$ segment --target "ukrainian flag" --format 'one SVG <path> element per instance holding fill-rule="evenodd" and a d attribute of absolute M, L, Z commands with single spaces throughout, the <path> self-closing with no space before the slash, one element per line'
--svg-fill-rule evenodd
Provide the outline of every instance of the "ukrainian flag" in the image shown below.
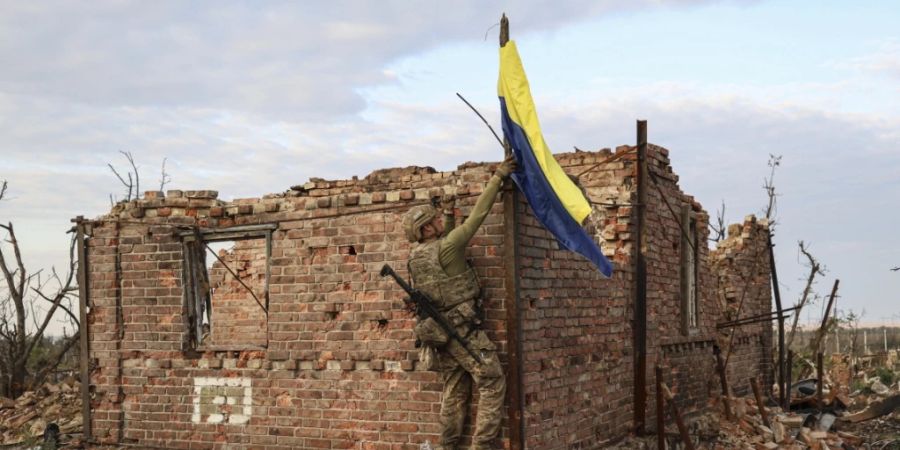
<path fill-rule="evenodd" d="M 510 41 L 500 49 L 500 75 L 498 85 L 504 135 L 512 147 L 519 169 L 512 177 L 526 198 L 539 221 L 554 235 L 562 247 L 581 254 L 597 266 L 604 276 L 611 277 L 612 265 L 594 241 L 580 225 L 591 212 L 591 206 L 581 191 L 572 181 L 555 160 L 543 138 L 528 82 L 514 41 Z"/>

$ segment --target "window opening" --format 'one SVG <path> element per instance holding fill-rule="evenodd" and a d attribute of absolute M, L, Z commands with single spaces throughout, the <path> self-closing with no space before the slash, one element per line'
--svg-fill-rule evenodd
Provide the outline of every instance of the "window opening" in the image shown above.
<path fill-rule="evenodd" d="M 698 264 L 697 225 L 696 216 L 692 213 L 690 205 L 683 205 L 681 221 L 683 228 L 681 247 L 681 263 L 682 323 L 682 333 L 687 334 L 699 327 L 698 270 Z"/>
<path fill-rule="evenodd" d="M 215 231 L 195 229 L 182 234 L 184 245 L 184 282 L 189 334 L 188 339 L 192 348 L 234 350 L 266 348 L 267 344 L 268 287 L 271 253 L 271 232 L 276 225 L 257 225 Z"/>

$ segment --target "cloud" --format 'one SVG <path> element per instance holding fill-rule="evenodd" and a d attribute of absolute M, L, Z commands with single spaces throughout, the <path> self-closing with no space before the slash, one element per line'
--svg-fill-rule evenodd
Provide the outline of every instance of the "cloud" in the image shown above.
<path fill-rule="evenodd" d="M 869 54 L 844 61 L 830 62 L 829 66 L 837 68 L 858 70 L 864 72 L 887 77 L 894 80 L 900 80 L 900 40 L 895 39 L 881 40 L 876 50 Z"/>
<path fill-rule="evenodd" d="M 489 5 L 482 2 L 345 2 L 301 3 L 281 1 L 264 3 L 217 2 L 198 7 L 198 3 L 123 1 L 76 4 L 67 2 L 5 3 L 0 7 L 0 60 L 5 68 L 0 75 L 0 92 L 106 107 L 132 107 L 201 108 L 241 111 L 279 120 L 327 120 L 361 111 L 366 105 L 358 89 L 396 81 L 383 70 L 387 62 L 454 42 L 479 40 L 504 9 L 512 15 L 514 29 L 521 34 L 552 29 L 592 17 L 665 4 L 690 5 L 700 1 L 571 1 L 540 9 L 541 0 Z"/>

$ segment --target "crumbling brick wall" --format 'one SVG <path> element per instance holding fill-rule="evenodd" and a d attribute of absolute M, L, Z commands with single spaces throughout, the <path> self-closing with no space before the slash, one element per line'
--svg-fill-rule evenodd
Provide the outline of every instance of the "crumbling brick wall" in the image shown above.
<path fill-rule="evenodd" d="M 682 410 L 689 411 L 701 408 L 720 393 L 714 353 L 718 346 L 728 359 L 728 373 L 732 391 L 746 393 L 749 377 L 756 376 L 764 383 L 771 380 L 771 330 L 769 323 L 739 328 L 733 342 L 722 340 L 723 334 L 715 325 L 735 317 L 737 306 L 734 294 L 746 291 L 740 317 L 770 312 L 771 307 L 765 235 L 760 230 L 766 228 L 750 218 L 742 225 L 731 225 L 732 236 L 717 245 L 716 251 L 709 248 L 709 216 L 700 204 L 678 187 L 678 176 L 673 172 L 667 150 L 651 144 L 648 149 L 648 165 L 645 258 L 647 262 L 647 370 L 645 382 L 647 389 L 647 426 L 653 428 L 652 418 L 655 414 L 655 366 L 661 367 L 664 381 L 673 389 L 676 402 Z M 688 319 L 687 294 L 684 289 L 686 256 L 683 252 L 692 252 L 696 261 L 696 318 L 693 322 Z"/>
<path fill-rule="evenodd" d="M 492 172 L 492 165 L 469 164 L 450 174 L 419 168 L 376 172 L 366 179 L 339 181 L 315 180 L 279 195 L 223 202 L 211 191 L 171 191 L 117 206 L 110 215 L 92 223 L 89 258 L 91 295 L 90 332 L 94 391 L 92 422 L 95 437 L 102 442 L 131 442 L 177 448 L 211 448 L 227 444 L 250 448 L 325 448 L 355 446 L 372 449 L 414 447 L 428 439 L 437 441 L 441 381 L 436 373 L 416 370 L 417 354 L 411 330 L 415 319 L 402 307 L 401 292 L 391 281 L 378 276 L 382 265 L 389 262 L 403 275 L 410 246 L 400 228 L 400 215 L 413 205 L 447 193 L 458 196 L 458 213 L 465 217 Z M 183 233 L 198 225 L 202 230 L 221 230 L 240 226 L 278 223 L 272 235 L 266 346 L 260 350 L 247 350 L 246 339 L 217 341 L 215 346 L 191 350 L 185 301 Z M 487 330 L 502 350 L 506 344 L 503 309 L 502 258 L 502 221 L 499 202 L 475 239 L 469 255 L 487 292 Z M 224 308 L 213 295 L 213 325 Z"/>
<path fill-rule="evenodd" d="M 214 347 L 226 347 L 233 342 L 242 342 L 250 346 L 266 347 L 268 340 L 268 325 L 263 303 L 266 299 L 266 240 L 261 238 L 233 241 L 233 249 L 220 249 L 217 253 L 218 258 L 213 261 L 209 270 L 209 278 L 212 307 L 209 316 L 209 333 L 204 342 Z"/>
<path fill-rule="evenodd" d="M 695 410 L 705 405 L 710 395 L 710 384 L 715 374 L 713 361 L 713 346 L 715 342 L 715 325 L 720 316 L 715 298 L 716 280 L 708 269 L 709 251 L 708 244 L 708 215 L 694 198 L 684 193 L 678 185 L 679 176 L 673 172 L 667 150 L 651 144 L 648 149 L 647 201 L 645 258 L 647 262 L 647 371 L 645 381 L 647 393 L 647 427 L 653 429 L 656 406 L 655 397 L 655 366 L 661 367 L 664 381 L 672 388 L 676 403 L 685 411 Z M 686 262 L 685 252 L 693 253 L 696 260 L 696 323 L 690 324 L 684 289 Z"/>
<path fill-rule="evenodd" d="M 727 238 L 718 243 L 717 249 L 711 254 L 712 273 L 718 278 L 716 297 L 723 321 L 766 314 L 772 311 L 770 267 L 767 238 L 769 224 L 764 220 L 758 220 L 753 216 L 749 216 L 740 224 L 729 225 Z M 774 321 L 762 321 L 757 323 L 720 329 L 718 342 L 728 360 L 728 377 L 732 391 L 739 395 L 745 395 L 750 392 L 749 379 L 755 376 L 766 391 L 773 383 L 773 331 Z"/>
<path fill-rule="evenodd" d="M 400 228 L 400 216 L 410 207 L 446 195 L 456 196 L 456 218 L 465 219 L 496 165 L 468 163 L 449 173 L 414 167 L 379 170 L 362 179 L 331 181 L 316 179 L 280 194 L 224 202 L 212 191 L 168 191 L 116 206 L 110 214 L 90 223 L 88 246 L 93 434 L 104 443 L 126 442 L 175 448 L 317 448 L 414 449 L 425 440 L 438 441 L 441 381 L 436 373 L 419 370 L 412 329 L 415 319 L 403 308 L 401 289 L 378 273 L 386 262 L 404 276 L 410 247 Z M 599 448 L 633 428 L 634 350 L 633 345 L 635 157 L 631 147 L 619 147 L 614 162 L 600 164 L 614 154 L 608 151 L 557 154 L 560 164 L 579 181 L 595 208 L 586 226 L 617 266 L 612 279 L 605 279 L 584 258 L 562 249 L 537 221 L 520 195 L 516 205 L 516 261 L 503 259 L 509 252 L 502 201 L 497 202 L 467 251 L 484 288 L 488 334 L 497 343 L 501 360 L 509 373 L 511 345 L 521 348 L 520 398 L 507 403 L 521 406 L 525 445 L 534 449 Z M 648 300 L 648 376 L 656 363 L 665 367 L 680 404 L 694 409 L 709 399 L 715 324 L 721 317 L 716 295 L 719 277 L 709 266 L 705 211 L 678 188 L 665 148 L 650 146 L 650 165 L 660 188 L 648 188 L 647 222 Z M 271 226 L 266 298 L 264 311 L 231 281 L 212 297 L 213 322 L 244 327 L 212 342 L 196 345 L 191 338 L 191 311 L 185 295 L 190 271 L 185 269 L 186 236 L 253 226 Z M 680 227 L 665 202 L 689 206 L 697 220 L 699 325 L 685 336 L 679 327 L 681 310 L 679 278 Z M 222 258 L 235 264 L 255 293 L 260 294 L 262 239 L 240 240 L 235 252 Z M 743 367 L 758 356 L 738 352 L 735 361 Z M 500 440 L 508 447 L 511 425 L 505 421 Z M 517 325 L 506 322 L 514 306 L 520 315 Z M 230 294 L 238 304 L 232 318 L 227 305 Z M 648 417 L 652 417 L 653 393 L 648 391 Z M 507 278 L 511 263 L 517 277 Z M 519 339 L 507 331 L 519 328 Z M 761 298 L 751 307 L 765 307 Z M 211 281 L 220 279 L 215 267 Z"/>
<path fill-rule="evenodd" d="M 601 448 L 604 442 L 627 433 L 632 417 L 632 358 L 630 288 L 633 272 L 629 262 L 633 236 L 631 221 L 632 172 L 623 161 L 597 165 L 613 155 L 608 149 L 597 152 L 579 152 L 556 155 L 560 164 L 569 174 L 577 176 L 580 184 L 594 204 L 595 213 L 588 219 L 587 228 L 595 235 L 604 252 L 616 265 L 612 279 L 605 279 L 596 268 L 579 255 L 561 249 L 556 241 L 537 221 L 523 200 L 519 205 L 520 260 L 519 264 L 520 298 L 523 317 L 524 375 L 524 407 L 526 427 L 526 448 L 554 449 L 577 448 Z M 617 154 L 628 152 L 629 147 L 620 147 Z"/>

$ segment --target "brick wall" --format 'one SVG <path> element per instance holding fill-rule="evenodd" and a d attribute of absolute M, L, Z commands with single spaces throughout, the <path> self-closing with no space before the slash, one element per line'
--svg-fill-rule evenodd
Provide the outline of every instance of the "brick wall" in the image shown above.
<path fill-rule="evenodd" d="M 663 377 L 675 395 L 675 400 L 684 411 L 692 411 L 704 406 L 709 397 L 709 385 L 715 375 L 712 352 L 715 339 L 715 324 L 720 316 L 715 298 L 716 280 L 708 269 L 709 251 L 708 244 L 708 215 L 692 197 L 682 192 L 678 185 L 679 176 L 673 173 L 667 149 L 649 144 L 648 155 L 648 169 L 653 176 L 648 177 L 646 225 L 647 231 L 645 256 L 647 263 L 647 346 L 648 350 L 646 382 L 647 394 L 647 427 L 655 428 L 655 383 L 654 368 L 658 365 L 663 368 Z M 687 318 L 682 286 L 683 252 L 695 252 L 698 270 L 696 279 L 697 299 L 697 326 L 685 326 Z M 685 244 L 685 236 L 691 234 L 690 225 L 684 221 L 684 213 L 694 218 L 696 231 L 694 247 Z"/>
<path fill-rule="evenodd" d="M 605 280 L 597 269 L 579 255 L 560 249 L 558 243 L 536 220 L 524 200 L 519 202 L 520 293 L 523 315 L 524 393 L 525 397 L 526 447 L 543 449 L 596 448 L 607 440 L 627 433 L 632 419 L 632 359 L 630 285 L 633 275 L 629 261 L 632 246 L 631 209 L 632 188 L 622 181 L 633 176 L 623 161 L 592 167 L 613 155 L 606 149 L 602 152 L 557 154 L 560 164 L 572 175 L 585 174 L 578 179 L 591 201 L 596 203 L 594 214 L 589 218 L 588 229 L 594 233 L 604 252 L 616 265 L 613 277 Z M 627 152 L 630 148 L 622 147 L 618 152 Z"/>
<path fill-rule="evenodd" d="M 207 255 L 209 270 L 209 279 L 211 294 L 211 307 L 209 334 L 203 343 L 218 348 L 227 348 L 230 343 L 241 342 L 249 346 L 265 347 L 268 342 L 268 324 L 264 308 L 266 300 L 266 238 L 255 238 L 228 242 L 234 248 L 217 250 L 218 259 L 211 254 Z"/>
<path fill-rule="evenodd" d="M 331 181 L 316 179 L 280 194 L 224 202 L 212 191 L 149 193 L 144 199 L 118 205 L 108 215 L 92 222 L 89 241 L 90 343 L 92 367 L 92 424 L 98 440 L 178 448 L 325 448 L 416 449 L 424 440 L 438 441 L 441 381 L 436 373 L 419 370 L 412 329 L 415 320 L 403 308 L 401 289 L 378 273 L 385 262 L 405 276 L 409 246 L 399 226 L 401 215 L 411 206 L 448 193 L 457 197 L 455 213 L 460 220 L 467 216 L 496 165 L 468 163 L 449 173 L 414 167 L 379 170 L 362 179 Z M 561 165 L 578 180 L 595 207 L 586 226 L 617 266 L 612 279 L 605 279 L 583 258 L 563 250 L 537 222 L 522 198 L 516 202 L 518 261 L 505 261 L 503 201 L 497 202 L 467 251 L 485 289 L 488 334 L 498 344 L 501 360 L 508 369 L 510 344 L 521 345 L 522 420 L 528 449 L 597 448 L 629 432 L 632 426 L 633 352 L 634 155 L 630 147 L 619 147 L 616 162 L 597 165 L 615 154 L 607 150 L 557 155 Z M 697 330 L 685 336 L 680 330 L 679 226 L 662 200 L 690 205 L 697 217 L 701 244 L 706 242 L 706 213 L 678 188 L 665 148 L 650 146 L 651 164 L 661 189 L 648 189 L 648 369 L 658 363 L 666 367 L 680 404 L 694 409 L 709 398 L 715 323 L 721 320 L 719 279 L 746 264 L 739 256 L 713 272 L 707 245 L 699 245 L 700 322 Z M 213 231 L 258 224 L 277 224 L 271 235 L 267 313 L 214 266 L 211 281 L 226 280 L 212 300 L 214 345 L 195 347 L 191 343 L 185 285 L 183 234 L 194 226 Z M 238 275 L 259 293 L 262 251 L 258 239 L 244 242 L 222 258 L 239 268 Z M 507 292 L 516 288 L 505 277 L 509 263 L 517 272 L 521 341 L 507 335 Z M 743 349 L 759 348 L 737 339 L 734 366 L 749 367 L 764 355 Z M 744 306 L 747 313 L 766 304 L 762 297 Z M 509 447 L 509 425 L 504 421 L 501 443 Z M 232 327 L 217 336 L 216 323 Z"/>
<path fill-rule="evenodd" d="M 747 216 L 742 224 L 733 224 L 728 227 L 728 235 L 711 255 L 713 272 L 718 278 L 717 298 L 723 313 L 723 321 L 769 313 L 772 309 L 770 269 L 767 242 L 768 225 L 765 220 L 758 220 L 753 216 Z M 737 327 L 722 329 L 718 337 L 724 355 L 729 355 L 728 376 L 732 390 L 740 396 L 750 393 L 749 377 L 757 377 L 761 386 L 766 390 L 773 384 L 774 365 L 773 350 L 773 326 L 776 322 L 769 321 Z"/>
<path fill-rule="evenodd" d="M 382 264 L 389 263 L 404 275 L 409 247 L 398 224 L 403 211 L 445 193 L 457 195 L 459 216 L 466 216 L 495 166 L 470 164 L 451 174 L 416 168 L 376 172 L 364 180 L 335 181 L 315 180 L 279 195 L 223 202 L 211 191 L 152 193 L 142 200 L 121 205 L 92 225 L 89 252 L 91 301 L 90 322 L 93 397 L 92 421 L 95 437 L 104 442 L 131 442 L 175 448 L 210 448 L 232 445 L 250 448 L 415 448 L 427 439 L 437 441 L 441 382 L 435 373 L 416 370 L 417 355 L 411 330 L 414 320 L 402 307 L 401 292 L 392 282 L 379 276 Z M 190 351 L 184 288 L 182 231 L 192 226 L 213 229 L 278 222 L 273 234 L 265 349 L 245 350 L 247 342 L 260 336 L 249 321 L 226 336 L 216 336 L 216 323 L 252 320 L 259 307 L 231 283 L 213 295 L 213 350 Z M 498 203 L 468 252 L 486 289 L 489 335 L 505 348 L 502 266 L 502 205 Z M 259 282 L 258 248 L 240 247 L 225 259 Z M 215 266 L 211 272 L 214 285 L 221 275 Z"/>

